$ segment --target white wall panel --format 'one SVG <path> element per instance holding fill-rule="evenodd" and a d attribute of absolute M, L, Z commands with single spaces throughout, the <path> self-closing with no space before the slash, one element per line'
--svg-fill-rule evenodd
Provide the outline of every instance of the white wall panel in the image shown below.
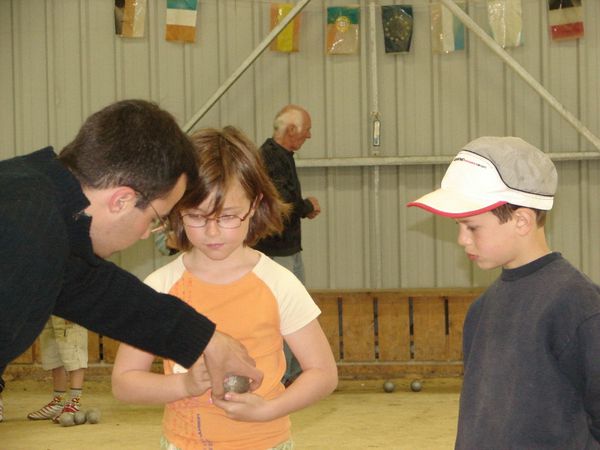
<path fill-rule="evenodd" d="M 367 157 L 376 149 L 381 157 L 446 155 L 450 159 L 464 143 L 480 135 L 518 135 L 550 153 L 591 151 L 595 148 L 472 33 L 468 34 L 466 50 L 444 55 L 433 55 L 431 49 L 429 0 L 375 1 L 377 50 L 374 56 L 368 46 L 370 1 L 313 1 L 303 10 L 299 52 L 287 55 L 266 50 L 194 127 L 237 125 L 260 145 L 271 134 L 273 115 L 287 102 L 302 104 L 312 113 L 313 136 L 296 156 L 300 165 L 304 159 Z M 58 150 L 70 141 L 86 116 L 116 99 L 139 97 L 153 100 L 174 114 L 183 127 L 240 65 L 270 31 L 269 2 L 265 0 L 200 0 L 196 41 L 193 45 L 164 41 L 165 2 L 148 1 L 145 37 L 137 40 L 114 36 L 113 0 L 0 0 L 0 159 L 26 153 L 51 143 Z M 498 272 L 483 272 L 469 263 L 456 243 L 455 222 L 405 207 L 405 203 L 439 186 L 446 165 L 423 165 L 299 168 L 305 194 L 317 196 L 324 210 L 317 219 L 304 222 L 304 254 L 309 288 L 337 288 L 486 286 Z M 585 1 L 585 38 L 575 41 L 552 42 L 547 29 L 547 1 L 522 0 L 524 45 L 506 51 L 598 136 L 600 132 L 600 1 Z M 600 163 L 596 161 L 557 162 L 560 178 L 556 209 L 549 215 L 548 226 L 551 244 L 596 281 L 600 281 L 600 239 L 596 230 L 600 221 Z M 361 7 L 360 52 L 356 55 L 325 55 L 326 7 L 355 4 Z M 379 5 L 412 3 L 415 26 L 410 53 L 385 54 Z M 112 258 L 141 277 L 166 261 L 148 240 Z M 482 28 L 488 29 L 485 0 L 470 0 L 465 9 Z M 381 121 L 381 147 L 371 147 L 372 108 L 378 102 Z"/>
<path fill-rule="evenodd" d="M 541 146 L 543 142 L 543 112 L 545 103 L 535 91 L 523 80 L 519 77 L 515 76 L 511 69 L 505 66 L 504 71 L 509 89 L 507 103 L 511 104 L 507 112 L 509 118 L 506 133 L 518 136 L 536 145 Z M 545 21 L 541 2 L 523 2 L 524 45 L 515 49 L 511 49 L 510 53 L 535 79 L 543 84 L 541 62 L 542 64 L 542 53 L 540 49 L 542 45 L 547 45 L 547 38 L 548 34 L 545 30 Z"/>
<path fill-rule="evenodd" d="M 0 16 L 0 63 L 3 67 L 0 71 L 0 105 L 4 105 L 0 108 L 0 160 L 13 156 L 16 148 L 16 134 L 15 126 L 16 122 L 15 118 L 14 109 L 16 99 L 15 94 L 14 66 L 13 62 L 15 57 L 14 46 L 14 27 L 12 18 L 13 14 L 11 3 L 4 2 L 7 4 L 1 5 L 5 7 L 4 11 Z"/>
<path fill-rule="evenodd" d="M 557 194 L 555 201 L 556 211 L 560 211 L 560 214 L 550 214 L 551 218 L 550 228 L 552 231 L 549 243 L 553 248 L 562 249 L 568 259 L 575 261 L 581 261 L 581 256 L 582 244 L 581 227 L 585 220 L 581 203 L 582 196 L 581 189 L 582 184 L 581 163 L 577 162 L 563 162 L 558 165 L 558 175 L 561 182 L 560 190 Z M 600 205 L 596 205 L 597 209 Z"/>
<path fill-rule="evenodd" d="M 82 52 L 84 56 L 82 73 L 82 116 L 79 120 L 72 124 L 71 135 L 66 137 L 64 141 L 56 142 L 56 145 L 64 145 L 73 136 L 81 122 L 90 113 L 99 109 L 122 96 L 117 89 L 117 78 L 122 65 L 117 64 L 117 48 L 120 53 L 123 42 L 112 34 L 105 32 L 114 25 L 113 6 L 109 2 L 88 0 L 82 9 L 86 19 L 82 21 Z M 70 67 L 72 63 L 66 63 L 63 59 L 60 63 Z"/>
<path fill-rule="evenodd" d="M 47 40 L 46 13 L 43 1 L 30 2 L 12 2 L 12 7 L 3 8 L 4 14 L 12 11 L 12 19 L 13 39 L 7 41 L 13 45 L 13 60 L 4 68 L 13 69 L 15 100 L 11 106 L 15 124 L 15 145 L 17 154 L 27 153 L 31 149 L 45 145 L 49 140 L 48 131 L 48 97 L 47 93 L 49 89 L 47 74 L 48 56 L 46 44 Z"/>
<path fill-rule="evenodd" d="M 310 270 L 310 282 L 317 286 L 327 286 L 330 281 L 330 268 L 338 264 L 333 254 L 329 247 L 329 242 L 331 242 L 331 235 L 328 226 L 332 225 L 333 217 L 333 211 L 327 195 L 328 181 L 327 170 L 320 168 L 302 170 L 301 179 L 303 193 L 307 196 L 313 196 L 317 198 L 322 208 L 322 213 L 316 218 L 312 220 L 305 220 L 303 223 L 302 234 L 302 244 L 305 256 L 311 254 L 310 267 L 305 268 Z M 351 226 L 351 224 L 341 225 L 344 226 Z"/>
<path fill-rule="evenodd" d="M 389 272 L 385 286 L 393 286 L 395 281 L 393 273 L 395 270 L 402 285 L 417 287 L 432 287 L 436 285 L 435 242 L 435 225 L 433 216 L 425 213 L 410 211 L 404 206 L 409 202 L 414 200 L 427 191 L 435 189 L 439 182 L 435 177 L 429 166 L 416 166 L 414 167 L 399 167 L 398 172 L 398 182 L 399 200 L 398 219 L 399 247 L 389 247 L 384 254 L 388 252 L 397 253 L 400 263 L 398 268 L 390 267 L 385 272 Z"/>
<path fill-rule="evenodd" d="M 430 32 L 428 27 L 418 27 L 414 29 L 411 53 L 385 54 L 383 46 L 378 42 L 379 82 L 378 89 L 380 97 L 379 102 L 381 113 L 382 129 L 380 155 L 385 156 L 414 155 L 432 155 L 433 143 L 433 102 L 432 81 L 431 77 L 423 77 L 423 73 L 431 73 L 433 56 L 430 51 Z M 413 11 L 415 21 L 429 21 L 429 8 L 415 5 Z M 376 23 L 381 27 L 380 19 Z M 382 33 L 380 28 L 378 36 Z"/>
<path fill-rule="evenodd" d="M 90 55 L 82 52 L 82 33 L 88 21 L 81 22 L 84 3 L 74 0 L 58 2 L 53 10 L 49 9 L 46 24 L 46 41 L 44 45 L 51 49 L 48 53 L 47 70 L 41 72 L 47 77 L 46 85 L 39 86 L 35 96 L 45 97 L 47 92 L 53 94 L 48 96 L 49 104 L 48 117 L 44 119 L 52 124 L 49 137 L 49 142 L 69 142 L 78 130 L 77 123 L 69 120 L 74 117 L 84 118 L 87 114 L 82 109 L 82 100 L 86 98 L 87 94 L 83 89 L 83 84 L 87 82 L 87 77 L 84 77 L 83 70 L 87 65 Z M 71 60 L 73 64 L 64 64 Z M 35 15 L 35 10 L 30 12 Z"/>
<path fill-rule="evenodd" d="M 584 199 L 582 203 L 582 209 L 584 221 L 581 229 L 582 233 L 581 239 L 583 259 L 580 267 L 597 282 L 600 277 L 600 233 L 598 233 L 598 224 L 600 224 L 600 206 L 598 200 L 600 197 L 600 161 L 593 161 L 584 165 L 584 173 L 582 187 L 585 192 Z"/>
<path fill-rule="evenodd" d="M 327 109 L 328 101 L 326 85 L 327 73 L 324 69 L 326 59 L 325 52 L 325 40 L 323 30 L 323 3 L 312 0 L 302 12 L 302 20 L 300 40 L 300 52 L 290 55 L 289 90 L 279 83 L 272 84 L 270 88 L 274 92 L 265 99 L 273 98 L 278 101 L 267 114 L 268 119 L 268 127 L 260 130 L 263 135 L 270 135 L 272 131 L 272 116 L 281 107 L 282 103 L 279 99 L 282 95 L 288 95 L 288 101 L 305 106 L 311 112 L 312 122 L 312 137 L 303 148 L 297 157 L 302 158 L 310 158 L 330 156 L 329 151 L 328 136 L 332 131 L 328 118 Z M 261 63 L 268 68 L 272 59 L 284 59 L 289 57 L 279 53 L 270 52 L 261 58 Z"/>

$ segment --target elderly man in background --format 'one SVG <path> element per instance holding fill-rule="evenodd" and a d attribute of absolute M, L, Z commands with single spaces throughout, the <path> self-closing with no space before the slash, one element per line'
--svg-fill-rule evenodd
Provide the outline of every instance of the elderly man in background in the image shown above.
<path fill-rule="evenodd" d="M 299 106 L 290 104 L 286 106 L 275 115 L 273 137 L 266 140 L 261 147 L 262 157 L 270 177 L 274 183 L 284 201 L 292 205 L 292 209 L 285 225 L 284 231 L 279 235 L 270 236 L 258 242 L 254 247 L 294 273 L 301 282 L 305 282 L 304 268 L 301 253 L 301 218 L 314 219 L 321 211 L 318 200 L 314 197 L 302 197 L 301 185 L 297 174 L 294 155 L 311 136 L 311 118 L 307 111 Z M 288 347 L 284 345 L 287 367 L 286 372 L 282 381 L 287 386 L 292 383 L 302 370 Z"/>

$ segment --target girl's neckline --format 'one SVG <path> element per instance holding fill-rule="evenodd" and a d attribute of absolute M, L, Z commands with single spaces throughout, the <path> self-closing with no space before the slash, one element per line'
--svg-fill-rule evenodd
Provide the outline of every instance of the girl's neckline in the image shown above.
<path fill-rule="evenodd" d="M 258 265 L 263 261 L 265 256 L 261 253 L 255 250 L 252 251 L 258 254 L 254 263 L 245 265 L 248 269 L 240 270 L 241 275 L 231 278 L 227 278 L 223 280 L 223 282 L 208 280 L 200 276 L 195 272 L 189 268 L 185 261 L 185 253 L 181 258 L 181 262 L 186 272 L 196 280 L 204 285 L 216 287 L 225 287 L 243 283 L 246 279 L 252 275 Z"/>

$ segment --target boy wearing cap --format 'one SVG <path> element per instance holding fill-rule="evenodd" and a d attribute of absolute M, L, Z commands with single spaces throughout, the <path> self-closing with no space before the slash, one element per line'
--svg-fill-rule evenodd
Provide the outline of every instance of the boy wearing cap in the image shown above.
<path fill-rule="evenodd" d="M 485 270 L 502 266 L 502 275 L 470 306 L 463 329 L 464 381 L 461 395 L 456 449 L 558 449 L 600 449 L 600 288 L 557 253 L 551 252 L 546 242 L 544 227 L 546 212 L 552 208 L 557 182 L 556 169 L 547 155 L 521 139 L 513 137 L 482 137 L 467 144 L 452 161 L 442 181 L 441 188 L 409 204 L 455 220 L 459 227 L 458 242 L 465 250 L 469 259 Z"/>

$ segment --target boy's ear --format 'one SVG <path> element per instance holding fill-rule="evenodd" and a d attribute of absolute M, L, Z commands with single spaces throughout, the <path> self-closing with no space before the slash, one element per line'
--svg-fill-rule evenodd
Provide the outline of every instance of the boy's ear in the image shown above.
<path fill-rule="evenodd" d="M 111 212 L 120 212 L 130 204 L 135 205 L 137 201 L 137 195 L 135 191 L 131 188 L 127 186 L 121 186 L 114 189 L 108 200 L 108 207 Z"/>
<path fill-rule="evenodd" d="M 517 230 L 520 234 L 524 235 L 528 233 L 533 229 L 535 229 L 537 225 L 535 212 L 529 208 L 522 207 L 517 209 L 513 212 Z"/>

